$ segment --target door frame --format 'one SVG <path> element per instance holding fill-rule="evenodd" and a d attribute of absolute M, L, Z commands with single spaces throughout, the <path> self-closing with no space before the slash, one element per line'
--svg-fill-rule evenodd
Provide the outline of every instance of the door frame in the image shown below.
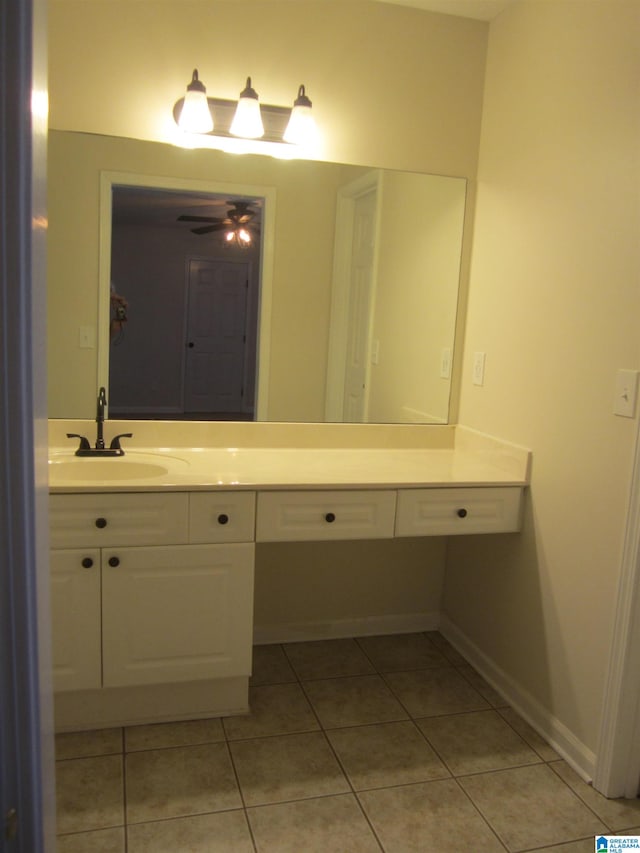
<path fill-rule="evenodd" d="M 270 362 L 275 240 L 275 221 L 276 191 L 274 187 L 209 181 L 123 172 L 100 171 L 100 213 L 98 296 L 98 330 L 97 339 L 98 349 L 96 387 L 108 387 L 109 371 L 109 333 L 112 223 L 112 186 L 129 186 L 156 189 L 179 190 L 205 195 L 244 196 L 261 197 L 264 201 L 261 234 L 260 275 L 260 292 L 258 296 L 258 316 L 256 373 L 255 420 L 268 420 Z"/>
<path fill-rule="evenodd" d="M 12 355 L 0 367 L 0 457 L 3 465 L 0 486 L 0 728 L 0 834 L 2 849 L 25 853 L 44 853 L 55 849 L 55 779 L 49 614 L 47 424 L 46 387 L 46 175 L 47 99 L 46 4 L 41 0 L 3 4 L 0 48 L 0 191 L 13 215 L 0 220 L 0 304 L 0 349 Z M 14 841 L 5 841 L 6 815 L 11 808 L 17 810 L 18 832 Z"/>
<path fill-rule="evenodd" d="M 595 789 L 607 797 L 637 798 L 640 784 L 640 421 L 637 421 L 633 465 L 624 539 L 607 673 L 606 677 L 597 760 L 593 783 Z"/>
<path fill-rule="evenodd" d="M 351 260 L 354 236 L 354 222 L 355 202 L 362 196 L 375 190 L 377 196 L 374 255 L 371 296 L 369 310 L 369 322 L 370 330 L 375 307 L 375 284 L 377 277 L 378 251 L 382 186 L 382 173 L 378 170 L 372 170 L 339 189 L 337 196 L 336 221 L 328 352 L 325 409 L 325 422 L 341 422 L 344 416 L 345 364 L 348 343 L 349 307 L 351 284 Z"/>

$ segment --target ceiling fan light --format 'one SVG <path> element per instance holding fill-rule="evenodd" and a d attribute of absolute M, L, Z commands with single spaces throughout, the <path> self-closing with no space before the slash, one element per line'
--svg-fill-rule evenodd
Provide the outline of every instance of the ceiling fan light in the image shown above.
<path fill-rule="evenodd" d="M 283 136 L 283 140 L 288 143 L 298 145 L 304 145 L 313 142 L 317 133 L 315 122 L 312 111 L 312 102 L 306 95 L 304 85 L 300 85 L 298 92 L 298 96 L 294 102 L 289 121 Z"/>
<path fill-rule="evenodd" d="M 231 125 L 229 131 L 232 135 L 244 138 L 252 139 L 261 138 L 264 134 L 264 128 L 261 115 L 259 102 L 257 92 L 251 87 L 251 78 L 248 77 L 245 89 L 240 94 L 234 117 Z"/>
<path fill-rule="evenodd" d="M 227 244 L 233 244 L 238 247 L 244 249 L 249 248 L 252 242 L 252 238 L 250 232 L 246 229 L 242 227 L 236 227 L 224 233 L 224 238 Z"/>
<path fill-rule="evenodd" d="M 206 94 L 206 89 L 198 77 L 198 70 L 194 69 L 192 79 L 187 88 L 181 113 L 177 123 L 182 130 L 189 133 L 210 133 L 213 129 L 214 125 Z"/>

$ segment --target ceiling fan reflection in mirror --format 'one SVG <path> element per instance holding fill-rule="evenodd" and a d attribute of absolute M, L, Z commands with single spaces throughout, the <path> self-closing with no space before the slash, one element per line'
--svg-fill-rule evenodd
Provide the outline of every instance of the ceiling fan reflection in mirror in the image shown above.
<path fill-rule="evenodd" d="M 227 215 L 223 218 L 214 216 L 192 215 L 181 215 L 177 217 L 178 221 L 197 222 L 205 222 L 210 224 L 191 229 L 192 233 L 201 235 L 223 231 L 226 244 L 234 244 L 242 248 L 248 248 L 252 244 L 254 236 L 258 236 L 260 232 L 258 224 L 253 221 L 258 213 L 250 207 L 251 202 L 237 200 L 226 202 L 231 206 L 227 211 Z"/>

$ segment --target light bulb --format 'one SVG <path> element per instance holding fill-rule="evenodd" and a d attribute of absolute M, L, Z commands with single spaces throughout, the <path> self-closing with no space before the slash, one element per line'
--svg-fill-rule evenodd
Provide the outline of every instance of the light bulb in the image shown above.
<path fill-rule="evenodd" d="M 232 135 L 250 139 L 261 138 L 264 134 L 264 128 L 261 115 L 259 102 L 257 92 L 251 87 L 251 78 L 248 76 L 245 89 L 240 94 L 234 117 L 231 125 L 229 131 Z"/>
<path fill-rule="evenodd" d="M 177 123 L 183 131 L 190 133 L 207 133 L 213 130 L 214 125 L 206 94 L 206 88 L 198 78 L 198 70 L 194 69 L 191 81 L 187 88 L 181 113 Z"/>
<path fill-rule="evenodd" d="M 283 140 L 291 144 L 301 145 L 311 143 L 315 139 L 317 131 L 312 112 L 312 103 L 306 95 L 304 85 L 300 85 L 298 92 L 298 96 L 294 102 L 289 122 L 283 136 Z"/>

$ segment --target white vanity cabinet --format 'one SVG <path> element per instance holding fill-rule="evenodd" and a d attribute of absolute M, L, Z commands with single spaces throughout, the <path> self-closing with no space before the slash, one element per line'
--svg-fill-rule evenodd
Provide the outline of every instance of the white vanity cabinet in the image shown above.
<path fill-rule="evenodd" d="M 225 499 L 224 493 L 173 493 L 97 494 L 51 495 L 54 689 L 63 690 L 128 687 L 250 675 L 252 642 L 255 496 L 251 491 Z"/>
<path fill-rule="evenodd" d="M 254 572 L 256 543 L 387 539 L 405 537 L 511 532 L 520 529 L 523 485 L 378 487 L 332 485 L 325 488 L 255 486 L 251 488 L 197 488 L 150 491 L 54 491 L 50 496 L 53 650 L 56 729 L 66 731 L 247 713 L 253 639 Z"/>
<path fill-rule="evenodd" d="M 75 458 L 65 442 L 66 433 L 86 434 L 86 422 L 50 423 L 50 496 L 53 644 L 56 730 L 74 731 L 247 713 L 253 632 L 255 546 L 261 549 L 267 566 L 278 550 L 266 543 L 389 540 L 393 538 L 508 533 L 520 530 L 523 498 L 529 479 L 530 451 L 459 426 L 438 429 L 432 448 L 422 430 L 367 425 L 298 425 L 294 431 L 271 424 L 167 424 L 127 423 L 140 442 L 124 464 L 87 465 Z M 162 457 L 164 473 L 137 480 L 134 455 Z M 299 625 L 292 602 L 292 622 L 282 630 L 293 639 L 305 639 L 306 625 Z M 339 619 L 334 632 L 342 636 L 343 624 Z M 271 634 L 267 617 L 262 639 Z M 323 636 L 334 631 L 322 621 Z M 416 613 L 406 623 L 415 626 Z M 373 616 L 376 627 L 384 617 Z"/>

